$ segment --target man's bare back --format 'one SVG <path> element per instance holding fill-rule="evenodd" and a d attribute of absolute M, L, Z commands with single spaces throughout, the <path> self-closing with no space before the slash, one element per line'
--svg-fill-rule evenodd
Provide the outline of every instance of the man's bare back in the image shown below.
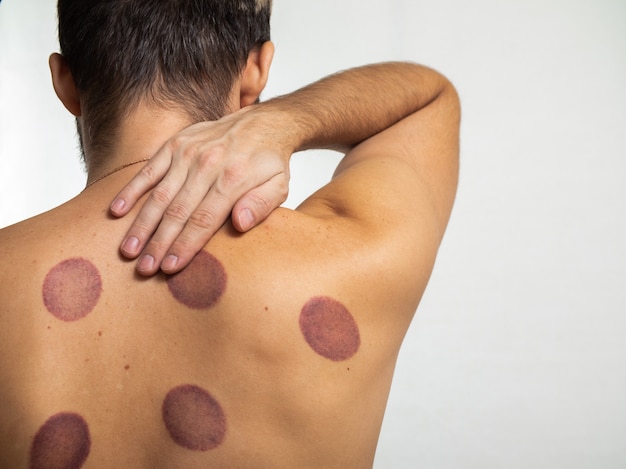
<path fill-rule="evenodd" d="M 54 53 L 50 62 L 55 89 L 64 106 L 76 116 L 83 136 L 89 184 L 80 195 L 58 208 L 0 231 L 0 468 L 88 467 L 371 468 L 398 350 L 427 283 L 452 207 L 457 182 L 459 111 L 457 93 L 443 76 L 422 66 L 400 63 L 382 64 L 346 71 L 283 97 L 255 105 L 266 79 L 273 48 L 267 41 L 251 50 L 225 101 L 230 105 L 224 118 L 184 128 L 195 122 L 184 107 L 172 109 L 153 96 L 127 107 L 113 127 L 114 143 L 97 140 L 92 107 L 87 106 L 67 59 Z M 294 210 L 278 208 L 255 228 L 242 234 L 235 213 L 241 201 L 264 201 L 276 192 L 294 150 L 338 147 L 347 151 L 330 182 Z M 174 251 L 183 264 L 194 258 L 179 274 L 148 276 L 158 269 L 177 219 L 187 224 L 179 236 L 191 246 L 204 236 L 197 228 L 204 224 L 209 233 L 198 255 Z M 107 207 L 125 183 L 162 178 L 166 177 L 130 215 L 139 217 L 115 219 Z M 163 221 L 143 253 L 156 262 L 142 270 L 119 254 L 118 247 L 147 227 L 145 209 Z M 203 217 L 185 206 L 198 191 L 209 196 Z M 221 201 L 233 220 L 205 215 Z M 127 31 L 111 20 L 119 41 L 125 44 Z M 162 184 L 177 186 L 182 202 L 163 189 Z M 129 6 L 124 2 L 101 2 L 104 9 Z M 137 58 L 120 48 L 108 48 L 105 52 Z M 191 8 L 187 19 L 202 21 Z M 126 94 L 113 94 L 126 107 Z M 139 162 L 155 155 L 138 173 Z M 149 8 L 143 13 L 165 21 Z M 80 10 L 81 2 L 65 0 Z M 93 76 L 96 89 L 102 77 Z"/>
<path fill-rule="evenodd" d="M 382 276 L 381 269 L 389 255 L 387 247 L 360 240 L 356 227 L 343 220 L 278 209 L 260 226 L 244 235 L 236 233 L 226 224 L 184 272 L 171 277 L 138 278 L 131 263 L 115 259 L 116 246 L 129 224 L 126 220 L 112 221 L 98 206 L 101 199 L 114 196 L 117 186 L 94 187 L 57 210 L 0 232 L 0 254 L 6 267 L 0 275 L 1 321 L 0 337 L 1 467 L 27 467 L 28 457 L 49 459 L 88 454 L 87 467 L 365 467 L 371 465 L 398 349 L 423 287 L 418 280 L 409 298 L 395 292 L 402 289 L 392 267 Z M 49 443 L 61 432 L 72 432 L 68 448 Z M 422 276 L 426 276 L 433 258 L 425 256 Z M 408 253 L 411 246 L 397 246 Z"/>

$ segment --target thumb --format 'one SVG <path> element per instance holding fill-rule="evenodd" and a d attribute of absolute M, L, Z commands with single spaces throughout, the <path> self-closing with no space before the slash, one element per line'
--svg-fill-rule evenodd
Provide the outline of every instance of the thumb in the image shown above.
<path fill-rule="evenodd" d="M 232 213 L 232 223 L 236 230 L 240 232 L 244 232 L 248 231 L 262 222 L 278 207 L 286 200 L 288 192 L 288 184 L 281 175 L 277 175 L 262 185 L 250 191 L 240 198 L 233 208 Z"/>

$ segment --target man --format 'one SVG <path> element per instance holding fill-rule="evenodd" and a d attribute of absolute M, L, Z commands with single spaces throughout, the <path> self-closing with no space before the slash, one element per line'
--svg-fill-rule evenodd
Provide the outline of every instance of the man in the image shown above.
<path fill-rule="evenodd" d="M 266 81 L 273 51 L 269 38 L 269 2 L 246 0 L 189 1 L 59 0 L 59 33 L 62 56 L 54 53 L 49 61 L 56 93 L 76 119 L 88 172 L 88 185 L 81 194 L 56 209 L 0 231 L 0 426 L 0 467 L 259 468 L 371 468 L 398 350 L 426 285 L 452 208 L 457 178 L 459 109 L 455 89 L 438 73 L 416 65 L 397 63 L 366 67 L 338 74 L 286 96 L 255 105 Z M 347 152 L 331 181 L 294 211 L 278 208 L 258 223 L 271 210 L 254 205 L 276 205 L 283 198 L 290 154 L 313 146 L 345 148 Z M 170 168 L 136 225 L 109 216 L 107 205 L 145 160 L 157 153 L 114 204 L 117 214 L 127 212 L 146 183 L 153 184 Z M 174 272 L 193 257 L 186 252 L 229 213 L 234 203 L 233 215 L 179 274 L 141 277 L 132 265 L 115 254 L 122 239 L 127 256 L 145 252 L 138 267 L 142 275 L 155 273 L 165 256 Z M 156 214 L 172 202 L 162 230 L 145 246 Z M 170 250 L 166 247 L 179 235 L 187 240 Z M 224 115 L 219 121 L 187 126 Z"/>

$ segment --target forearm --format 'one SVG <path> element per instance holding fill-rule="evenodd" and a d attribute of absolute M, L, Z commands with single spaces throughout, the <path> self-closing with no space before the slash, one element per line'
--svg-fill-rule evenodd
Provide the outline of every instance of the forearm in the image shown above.
<path fill-rule="evenodd" d="M 278 111 L 278 129 L 286 146 L 296 151 L 317 148 L 345 149 L 353 146 L 387 128 L 406 117 L 418 111 L 436 98 L 449 83 L 442 75 L 431 69 L 415 64 L 395 62 L 365 66 L 337 73 L 294 92 L 268 101 L 259 105 L 261 111 Z"/>

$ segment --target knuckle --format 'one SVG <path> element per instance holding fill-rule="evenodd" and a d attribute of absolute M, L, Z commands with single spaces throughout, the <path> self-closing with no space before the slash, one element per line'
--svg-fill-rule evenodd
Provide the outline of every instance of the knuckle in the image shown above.
<path fill-rule="evenodd" d="M 182 143 L 177 152 L 180 158 L 188 164 L 194 160 L 198 150 L 196 144 L 188 144 L 184 145 Z"/>
<path fill-rule="evenodd" d="M 228 166 L 224 171 L 223 178 L 225 183 L 230 186 L 234 186 L 239 184 L 243 178 L 244 174 L 243 168 L 239 165 Z"/>
<path fill-rule="evenodd" d="M 289 180 L 286 178 L 278 181 L 277 190 L 277 195 L 280 200 L 280 203 L 284 202 L 287 198 L 289 191 Z"/>
<path fill-rule="evenodd" d="M 150 194 L 149 199 L 150 201 L 160 207 L 164 207 L 169 205 L 172 199 L 170 191 L 165 187 L 161 185 L 154 188 Z"/>
<path fill-rule="evenodd" d="M 152 238 L 146 247 L 145 252 L 153 254 L 155 258 L 159 258 L 169 247 L 170 243 L 165 240 L 161 240 L 157 238 Z"/>
<path fill-rule="evenodd" d="M 178 253 L 187 253 L 192 252 L 199 251 L 205 243 L 203 240 L 199 240 L 187 231 L 183 231 L 172 245 L 170 251 Z"/>
<path fill-rule="evenodd" d="M 274 208 L 271 203 L 264 197 L 260 196 L 256 194 L 250 194 L 250 200 L 252 204 L 255 208 L 255 211 L 259 213 L 267 213 Z"/>
<path fill-rule="evenodd" d="M 178 222 L 184 223 L 188 220 L 189 216 L 189 212 L 186 207 L 182 204 L 178 203 L 171 203 L 167 208 L 164 213 L 164 218 Z"/>
<path fill-rule="evenodd" d="M 141 168 L 139 172 L 139 175 L 145 179 L 152 185 L 157 182 L 157 177 L 155 173 L 155 171 L 151 164 L 148 163 Z"/>
<path fill-rule="evenodd" d="M 150 225 L 140 219 L 136 219 L 128 233 L 128 236 L 134 236 L 140 239 L 144 239 L 148 237 L 148 236 L 152 234 L 154 228 Z"/>
<path fill-rule="evenodd" d="M 194 228 L 198 231 L 204 231 L 209 230 L 216 226 L 217 221 L 218 222 L 216 214 L 212 210 L 199 208 L 193 212 L 189 218 L 188 222 L 188 226 Z"/>
<path fill-rule="evenodd" d="M 189 137 L 183 134 L 173 136 L 170 142 L 170 150 L 175 159 L 181 160 L 188 165 L 197 159 L 198 154 L 200 153 L 199 144 L 190 139 Z"/>
<path fill-rule="evenodd" d="M 221 149 L 218 147 L 213 147 L 201 150 L 197 148 L 198 154 L 197 162 L 199 171 L 206 172 L 214 169 L 218 164 L 221 158 Z"/>
<path fill-rule="evenodd" d="M 234 164 L 224 168 L 221 176 L 218 180 L 216 188 L 220 193 L 222 195 L 226 195 L 233 189 L 240 186 L 244 179 L 245 175 L 245 171 L 242 165 L 238 164 Z"/>
<path fill-rule="evenodd" d="M 182 134 L 178 134 L 170 138 L 170 139 L 167 143 L 169 147 L 169 150 L 174 154 L 179 153 L 184 147 L 187 140 L 186 136 Z"/>

